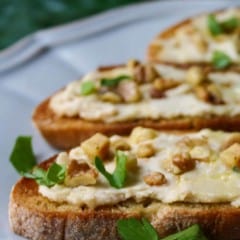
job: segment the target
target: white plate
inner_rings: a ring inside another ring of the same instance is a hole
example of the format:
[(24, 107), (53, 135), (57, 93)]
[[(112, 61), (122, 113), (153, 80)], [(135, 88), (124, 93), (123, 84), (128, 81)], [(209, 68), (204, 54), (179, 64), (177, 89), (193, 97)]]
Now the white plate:
[[(160, 31), (166, 27), (182, 19), (196, 14), (200, 12), (209, 11), (229, 6), (237, 5), (237, 1), (220, 1), (216, 0), (206, 1), (159, 1), (135, 5), (107, 12), (84, 21), (80, 21), (50, 30), (39, 32), (25, 39), (24, 41), (5, 51), (0, 54), (0, 62), (3, 67), (0, 76), (0, 148), (1, 154), (0, 181), (0, 239), (23, 239), (11, 233), (9, 226), (7, 213), (8, 199), (11, 187), (19, 177), (10, 164), (8, 159), (15, 139), (18, 135), (32, 135), (35, 152), (39, 161), (43, 160), (53, 154), (55, 150), (49, 147), (40, 136), (33, 128), (31, 122), (31, 114), (33, 109), (40, 101), (72, 80), (92, 69), (100, 65), (112, 64), (125, 62), (128, 58), (135, 58), (144, 59), (146, 48), (150, 40)], [(29, 44), (29, 39), (34, 42), (34, 47), (30, 50), (31, 54), (22, 58), (22, 53), (27, 51)], [(12, 65), (11, 58), (20, 59)], [(47, 47), (48, 51), (40, 52)], [(15, 69), (10, 67), (18, 65)], [(62, 38), (62, 42), (58, 40)]]

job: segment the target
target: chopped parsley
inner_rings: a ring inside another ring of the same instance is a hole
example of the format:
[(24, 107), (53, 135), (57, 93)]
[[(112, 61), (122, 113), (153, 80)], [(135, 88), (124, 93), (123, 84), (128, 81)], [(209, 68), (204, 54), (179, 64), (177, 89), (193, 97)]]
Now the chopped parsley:
[(32, 145), (31, 140), (32, 142), (32, 138), (29, 136), (19, 136), (16, 140), (14, 147), (10, 156), (10, 162), (11, 162), (13, 166), (19, 174), (27, 178), (33, 179), (40, 185), (44, 185), (50, 187), (56, 184), (61, 183), (62, 183), (65, 177), (66, 168), (63, 166), (56, 163), (53, 163), (47, 170), (41, 169), (43, 168), (36, 167), (37, 162), (33, 152)]
[(215, 68), (219, 69), (223, 69), (229, 66), (232, 62), (230, 57), (223, 52), (219, 51), (215, 51), (213, 54), (212, 58), (212, 62)]
[(124, 186), (127, 174), (126, 169), (127, 156), (122, 152), (121, 151), (117, 151), (116, 156), (116, 167), (113, 173), (110, 173), (106, 170), (104, 165), (101, 159), (98, 157), (95, 158), (95, 165), (96, 167), (103, 176), (107, 179), (111, 186), (115, 187), (116, 188), (121, 188)]

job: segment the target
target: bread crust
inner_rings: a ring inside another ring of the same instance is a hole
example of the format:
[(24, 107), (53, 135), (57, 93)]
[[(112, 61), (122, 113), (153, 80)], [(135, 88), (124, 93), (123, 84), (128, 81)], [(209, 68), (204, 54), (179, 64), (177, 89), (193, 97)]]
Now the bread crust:
[[(49, 239), (58, 240), (70, 240), (74, 239), (85, 240), (120, 240), (116, 228), (116, 224), (117, 220), (124, 218), (134, 217), (138, 218), (143, 217), (147, 218), (153, 225), (161, 237), (174, 233), (196, 223), (199, 223), (209, 240), (236, 240), (240, 239), (240, 209), (227, 204), (193, 204), (187, 203), (165, 204), (158, 202), (146, 202), (141, 204), (131, 201), (127, 203), (123, 203), (113, 206), (100, 207), (94, 210), (81, 208), (75, 205), (71, 205), (66, 203), (57, 203), (49, 200), (38, 193), (38, 186), (34, 180), (23, 178), (16, 183), (11, 192), (9, 206), (9, 214), (10, 226), (15, 233), (27, 238), (35, 240), (45, 240)], [(41, 167), (46, 168), (54, 161), (55, 157), (53, 157), (42, 163)]]
[(117, 123), (92, 122), (84, 120), (77, 117), (72, 118), (66, 117), (59, 117), (49, 108), (50, 97), (37, 106), (33, 114), (33, 121), (36, 127), (49, 144), (59, 149), (69, 149), (78, 145), (83, 141), (98, 132), (102, 133), (108, 136), (115, 134), (122, 135), (128, 135), (134, 127), (139, 126), (147, 127), (166, 131), (179, 130), (183, 131), (198, 130), (205, 128), (209, 128), (217, 130), (236, 131), (240, 130), (240, 117), (201, 117), (185, 117), (173, 119), (165, 119), (153, 120), (147, 119)]
[[(210, 72), (215, 72), (213, 71), (222, 72), (231, 71), (240, 73), (240, 68), (239, 64), (233, 64), (227, 68), (225, 69), (218, 69), (214, 68), (211, 64), (204, 62), (194, 62), (178, 63), (170, 61), (166, 61), (159, 58), (158, 53), (162, 50), (158, 48), (160, 47), (154, 44), (154, 41), (158, 39), (168, 39), (174, 36), (176, 31), (192, 22), (193, 18), (188, 18), (164, 30), (163, 32), (159, 33), (149, 45), (147, 49), (147, 53), (146, 56), (148, 61), (161, 64), (168, 65), (178, 68), (185, 69), (187, 69), (192, 66), (199, 66), (205, 69), (205, 71)], [(212, 13), (219, 13), (225, 10), (226, 9), (223, 9)], [(208, 14), (210, 13), (206, 13), (204, 14)]]

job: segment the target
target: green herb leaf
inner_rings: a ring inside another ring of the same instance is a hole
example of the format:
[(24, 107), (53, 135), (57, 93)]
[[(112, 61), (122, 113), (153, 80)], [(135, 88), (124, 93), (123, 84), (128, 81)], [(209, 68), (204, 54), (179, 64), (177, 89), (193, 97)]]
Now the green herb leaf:
[(126, 155), (122, 152), (121, 151), (117, 151), (116, 158), (116, 167), (113, 173), (112, 174), (107, 171), (101, 159), (98, 157), (95, 158), (95, 165), (96, 167), (103, 176), (107, 179), (111, 186), (115, 187), (116, 188), (121, 188), (124, 186), (126, 178), (126, 163), (127, 159)]
[(36, 181), (39, 185), (44, 185), (50, 187), (57, 184), (62, 183), (65, 177), (65, 174), (66, 170), (65, 166), (60, 165), (56, 163), (53, 163), (48, 169), (47, 171), (44, 170), (40, 168), (36, 167), (33, 170), (32, 175)]
[(29, 136), (20, 136), (16, 139), (14, 147), (10, 156), (10, 161), (16, 170), (19, 174), (23, 175), (31, 170), (36, 164), (36, 159), (33, 153), (31, 141), (32, 141), (32, 138)]
[(91, 81), (86, 81), (88, 82), (83, 82), (81, 83), (81, 87), (80, 91), (81, 95), (88, 95), (94, 93), (96, 89), (94, 83)]
[(216, 36), (223, 33), (223, 29), (220, 23), (219, 23), (214, 15), (209, 15), (207, 20), (208, 26), (209, 31), (210, 31), (213, 36)]
[(215, 51), (213, 54), (212, 58), (212, 62), (215, 67), (215, 68), (219, 69), (223, 69), (227, 67), (231, 64), (231, 58), (223, 52), (219, 51)]
[(182, 231), (175, 234), (174, 234), (162, 239), (163, 240), (207, 240), (207, 239), (202, 232), (199, 226), (199, 225), (196, 224)]
[(235, 166), (231, 169), (235, 172), (240, 173), (240, 168), (237, 166)]
[(10, 161), (19, 174), (27, 178), (34, 179), (37, 183), (41, 185), (45, 185), (49, 187), (62, 182), (64, 181), (66, 169), (65, 166), (62, 166), (56, 163), (54, 163), (49, 167), (47, 171), (38, 167), (34, 167), (36, 164), (36, 159), (33, 152), (32, 147), (31, 140), (33, 139), (29, 136), (19, 136), (16, 140), (13, 150), (10, 156)]
[(116, 86), (123, 80), (131, 79), (129, 78), (131, 77), (126, 75), (123, 75), (119, 76), (115, 78), (105, 78), (101, 79), (101, 86), (111, 87), (115, 87)]
[(123, 240), (159, 240), (158, 235), (157, 233), (150, 223), (145, 219), (138, 220), (133, 218), (129, 218), (131, 219), (123, 219), (118, 221), (117, 223), (117, 227), (119, 235), (121, 236)]
[(215, 16), (213, 15), (209, 15), (208, 18), (208, 26), (209, 30), (213, 36), (217, 36), (221, 34), (231, 32), (236, 29), (236, 28), (240, 26), (240, 20), (235, 17), (230, 18), (222, 22), (218, 22)]
[(239, 19), (235, 18), (237, 17), (233, 17), (221, 23), (221, 25), (225, 32), (230, 32), (236, 29), (236, 28), (240, 26), (240, 22)]

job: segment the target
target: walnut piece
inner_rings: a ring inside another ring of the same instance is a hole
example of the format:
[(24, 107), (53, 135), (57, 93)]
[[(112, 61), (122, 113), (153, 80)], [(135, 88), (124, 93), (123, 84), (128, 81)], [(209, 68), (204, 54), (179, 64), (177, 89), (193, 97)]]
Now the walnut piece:
[(119, 138), (117, 139), (113, 141), (112, 140), (111, 147), (114, 152), (118, 150), (123, 150), (121, 151), (130, 150), (131, 148), (131, 147), (124, 138)]
[(136, 102), (140, 100), (141, 98), (141, 94), (139, 88), (139, 87), (136, 82), (128, 80), (123, 80), (125, 81), (121, 81), (118, 85), (116, 91), (122, 98), (125, 102)]
[(126, 167), (128, 171), (129, 170), (132, 171), (137, 169), (138, 165), (137, 159), (135, 155), (136, 154), (134, 154), (130, 152), (125, 152), (125, 153), (127, 157)]
[(203, 68), (195, 66), (193, 67), (192, 67), (187, 71), (186, 76), (186, 82), (190, 84), (192, 86), (197, 86), (206, 81), (207, 79), (207, 77), (203, 70)]
[(227, 138), (228, 139), (224, 142), (223, 143), (221, 147), (220, 148), (221, 152), (222, 151), (228, 148), (235, 143), (239, 143), (240, 145), (240, 134), (238, 133), (234, 133), (232, 134), (231, 135), (231, 136)]
[(135, 67), (134, 74), (134, 79), (139, 83), (143, 83), (152, 82), (155, 78), (159, 76), (159, 75), (155, 69), (150, 63), (146, 63), (145, 65), (138, 65)]
[(210, 84), (208, 85), (204, 85), (198, 86), (195, 88), (194, 89), (196, 96), (200, 99), (206, 102), (217, 105), (222, 104), (224, 104), (224, 102), (222, 98), (222, 95), (220, 91), (216, 85), (214, 84)]
[(79, 163), (75, 160), (72, 160), (67, 167), (67, 173), (64, 182), (65, 185), (71, 187), (75, 187), (81, 185), (92, 185), (96, 184), (98, 173), (86, 163)]
[(132, 143), (136, 143), (136, 144), (144, 141), (154, 139), (156, 136), (157, 138), (157, 132), (155, 130), (147, 128), (139, 127), (137, 127), (133, 129), (129, 138), (129, 139)]
[(153, 172), (149, 174), (145, 176), (144, 175), (144, 179), (145, 183), (151, 186), (159, 186), (164, 184), (168, 182), (167, 181), (164, 175), (165, 174), (163, 174), (159, 172)]
[(221, 161), (223, 161), (225, 165), (231, 168), (236, 167), (240, 167), (240, 145), (239, 143), (235, 143), (223, 151), (221, 152), (219, 157)]
[(109, 148), (110, 142), (108, 137), (100, 133), (98, 133), (96, 134), (81, 144), (81, 147), (84, 152), (92, 161), (94, 160), (96, 156), (98, 156), (104, 160), (104, 158), (108, 156), (109, 152)]
[(183, 153), (177, 154), (173, 156), (172, 161), (173, 166), (174, 165), (173, 169), (172, 169), (174, 174), (181, 174), (185, 172), (193, 170), (195, 167), (195, 160), (191, 158), (190, 154), (185, 152)]
[(145, 158), (153, 156), (155, 153), (156, 152), (153, 146), (151, 145), (153, 144), (149, 144), (150, 143), (146, 144), (142, 144), (138, 146), (137, 153), (136, 152), (137, 156), (137, 157), (141, 158)]
[(101, 95), (100, 94), (100, 99), (103, 101), (114, 103), (118, 103), (122, 102), (122, 98), (117, 94), (113, 92), (109, 92), (111, 91), (107, 92), (106, 92)]
[(209, 162), (211, 159), (211, 150), (208, 145), (204, 145), (200, 146), (197, 146), (193, 147), (193, 148), (190, 152), (190, 154), (191, 158), (199, 161)]

